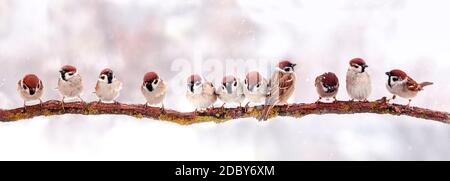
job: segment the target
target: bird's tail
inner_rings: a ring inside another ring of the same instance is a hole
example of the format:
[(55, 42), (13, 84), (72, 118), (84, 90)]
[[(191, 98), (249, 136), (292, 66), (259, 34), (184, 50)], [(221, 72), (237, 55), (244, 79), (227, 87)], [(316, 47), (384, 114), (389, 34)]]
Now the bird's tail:
[(433, 82), (424, 82), (420, 83), (420, 85), (422, 91), (424, 87), (431, 85), (433, 85)]
[(263, 111), (262, 112), (257, 118), (259, 121), (266, 121), (268, 119), (271, 109), (275, 106), (266, 104), (264, 107)]

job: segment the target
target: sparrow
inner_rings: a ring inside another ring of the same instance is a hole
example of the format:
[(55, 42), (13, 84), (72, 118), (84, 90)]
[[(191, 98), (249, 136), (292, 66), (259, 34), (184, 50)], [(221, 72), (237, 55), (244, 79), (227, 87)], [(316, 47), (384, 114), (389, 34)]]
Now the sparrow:
[(214, 85), (210, 82), (206, 80), (205, 80), (200, 76), (196, 74), (189, 76), (187, 82), (187, 89), (186, 96), (188, 101), (198, 109), (203, 109), (207, 108), (211, 106), (215, 103), (217, 99), (217, 94), (216, 96)]
[(338, 78), (335, 74), (331, 72), (327, 72), (319, 76), (315, 79), (315, 85), (318, 95), (319, 93), (319, 99), (316, 101), (319, 102), (323, 98), (333, 98), (335, 102), (336, 100), (336, 96), (338, 92), (339, 86), (339, 82)]
[(271, 109), (276, 105), (282, 105), (287, 104), (288, 99), (292, 96), (295, 90), (296, 74), (295, 76), (294, 67), (297, 65), (289, 61), (285, 60), (284, 61), (280, 61), (276, 67), (275, 71), (273, 74), (269, 83), (269, 89), (264, 108), (261, 115), (256, 119), (261, 120), (267, 120)]
[(225, 104), (239, 104), (241, 107), (241, 104), (245, 98), (245, 96), (243, 92), (243, 86), (239, 79), (233, 76), (225, 76), (222, 81), (222, 85), (217, 88), (216, 93), (217, 94), (219, 99), (223, 101), (225, 103), (222, 105), (222, 109), (223, 108)]
[(350, 66), (348, 69), (346, 77), (346, 86), (347, 92), (352, 101), (356, 99), (356, 100), (363, 101), (367, 101), (367, 100), (371, 93), (372, 89), (371, 80), (370, 76), (366, 70), (368, 66), (364, 60), (360, 58), (355, 58), (351, 60), (350, 60), (349, 64)]
[(43, 95), (44, 91), (44, 87), (43, 83), (36, 75), (32, 74), (27, 74), (22, 79), (18, 81), (18, 85), (17, 89), (21, 97), (23, 98), (24, 102), (24, 108), (26, 111), (26, 102), (30, 101), (39, 100), (40, 102), (41, 108), (42, 106), (42, 102), (41, 98)]
[(64, 109), (64, 102), (65, 98), (73, 98), (77, 97), (78, 98), (83, 102), (84, 102), (80, 95), (83, 89), (83, 85), (82, 78), (78, 73), (76, 67), (69, 65), (65, 65), (59, 70), (60, 74), (58, 81), (57, 89), (62, 96), (62, 105)]
[(141, 91), (144, 96), (146, 100), (145, 106), (150, 105), (161, 104), (161, 109), (164, 110), (164, 105), (163, 101), (166, 95), (167, 91), (167, 86), (165, 82), (154, 72), (149, 72), (145, 74), (141, 88)]
[(118, 103), (114, 100), (120, 95), (120, 92), (122, 88), (122, 82), (116, 79), (116, 77), (114, 73), (111, 69), (107, 68), (100, 72), (99, 78), (97, 81), (95, 89), (95, 93), (99, 99), (99, 102), (111, 102)]
[(386, 72), (387, 77), (388, 75), (388, 80), (386, 84), (386, 86), (389, 92), (393, 94), (392, 100), (396, 98), (396, 96), (398, 96), (409, 100), (409, 102), (407, 106), (410, 106), (411, 101), (418, 93), (418, 92), (422, 91), (424, 87), (434, 84), (431, 82), (426, 82), (418, 83), (410, 77), (403, 71), (401, 70), (396, 69), (394, 70), (389, 71), (391, 72)]
[(266, 79), (258, 72), (257, 71), (247, 72), (244, 82), (244, 92), (245, 98), (249, 101), (246, 106), (247, 108), (249, 104), (250, 103), (257, 104), (264, 103), (265, 100), (267, 95), (268, 83)]

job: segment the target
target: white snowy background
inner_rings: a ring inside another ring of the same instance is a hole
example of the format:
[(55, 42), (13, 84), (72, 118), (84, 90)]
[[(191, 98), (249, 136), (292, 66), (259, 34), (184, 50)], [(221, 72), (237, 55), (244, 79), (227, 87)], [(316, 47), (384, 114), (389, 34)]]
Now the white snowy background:
[[(311, 102), (317, 99), (312, 80), (319, 74), (328, 71), (337, 72), (343, 86), (349, 58), (362, 57), (368, 61), (374, 84), (371, 100), (389, 95), (385, 88), (386, 71), (396, 68), (403, 69), (418, 81), (432, 81), (436, 84), (428, 88), (413, 100), (413, 105), (442, 111), (450, 111), (450, 80), (448, 75), (450, 68), (450, 2), (446, 0), (244, 0), (70, 0), (66, 1), (52, 0), (0, 0), (0, 108), (7, 109), (22, 106), (22, 101), (16, 91), (16, 83), (25, 73), (35, 73), (42, 78), (46, 86), (45, 100), (61, 98), (55, 90), (59, 66), (66, 64), (72, 64), (78, 67), (85, 80), (84, 99), (91, 101), (96, 100), (92, 92), (98, 73), (105, 67), (112, 67), (124, 84), (124, 89), (118, 101), (129, 103), (144, 103), (138, 88), (144, 73), (148, 71), (156, 71), (172, 85), (165, 107), (182, 111), (193, 110), (183, 96), (184, 90), (176, 86), (185, 78), (180, 79), (180, 64), (195, 67), (191, 70), (208, 74), (208, 70), (197, 69), (203, 65), (207, 68), (245, 63), (245, 70), (256, 69), (250, 61), (268, 60), (275, 62), (282, 58), (290, 58), (299, 64), (297, 90), (292, 102)], [(450, 160), (450, 126), (441, 123), (401, 116), (365, 114), (311, 116), (300, 119), (280, 118), (268, 122), (260, 123), (253, 119), (236, 120), (221, 124), (211, 123), (183, 126), (167, 122), (110, 115), (92, 116), (67, 115), (52, 117), (42, 117), (11, 123), (0, 123), (0, 160)], [(349, 98), (342, 88), (337, 98), (344, 100)], [(212, 78), (219, 80), (222, 74), (213, 74)], [(405, 105), (405, 99), (396, 101)]]

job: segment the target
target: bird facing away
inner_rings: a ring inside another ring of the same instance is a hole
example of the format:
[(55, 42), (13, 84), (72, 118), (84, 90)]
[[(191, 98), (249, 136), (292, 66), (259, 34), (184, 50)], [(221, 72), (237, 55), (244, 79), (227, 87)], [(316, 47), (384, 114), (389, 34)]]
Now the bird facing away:
[(409, 100), (408, 105), (409, 106), (413, 98), (417, 96), (418, 92), (422, 91), (424, 87), (434, 84), (431, 82), (426, 82), (418, 83), (410, 77), (403, 71), (402, 70), (394, 69), (396, 70), (392, 70), (389, 72), (385, 72), (388, 77), (387, 84), (386, 82), (386, 87), (390, 93), (394, 95), (392, 99), (395, 99), (397, 95), (398, 96)]
[(323, 98), (333, 98), (335, 102), (336, 100), (336, 96), (338, 92), (339, 88), (339, 82), (338, 78), (335, 74), (331, 72), (327, 72), (319, 76), (315, 79), (315, 85), (318, 95), (319, 93), (319, 99), (316, 101), (319, 102)]
[(288, 99), (292, 96), (295, 90), (296, 77), (295, 73), (294, 68), (297, 65), (289, 61), (285, 60), (286, 61), (280, 61), (276, 67), (271, 79), (269, 83), (269, 93), (266, 99), (265, 105), (261, 115), (256, 119), (260, 120), (267, 120), (271, 110), (275, 105), (282, 105), (287, 104)]

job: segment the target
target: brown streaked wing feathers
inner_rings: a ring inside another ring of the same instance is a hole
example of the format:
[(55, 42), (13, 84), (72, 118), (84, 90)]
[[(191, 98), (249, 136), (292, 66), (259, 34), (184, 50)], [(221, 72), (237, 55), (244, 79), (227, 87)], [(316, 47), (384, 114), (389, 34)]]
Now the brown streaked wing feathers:
[(405, 88), (411, 91), (417, 91), (421, 90), (420, 86), (419, 85), (416, 81), (409, 77), (407, 77), (406, 87)]
[(294, 83), (292, 75), (288, 74), (284, 74), (280, 72), (276, 73), (274, 73), (270, 82), (270, 94), (268, 99), (266, 103), (269, 104), (276, 104), (277, 99), (278, 100), (277, 96), (282, 95), (283, 95), (293, 87), (293, 83)]

